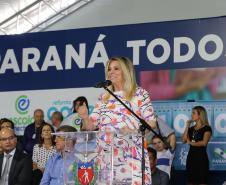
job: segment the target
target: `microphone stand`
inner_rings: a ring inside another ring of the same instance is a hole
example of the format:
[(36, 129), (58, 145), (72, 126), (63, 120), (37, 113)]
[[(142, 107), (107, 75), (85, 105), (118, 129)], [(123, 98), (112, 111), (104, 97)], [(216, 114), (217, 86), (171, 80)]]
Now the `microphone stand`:
[(144, 148), (144, 144), (145, 130), (147, 129), (151, 131), (154, 135), (158, 135), (161, 140), (165, 143), (166, 143), (166, 141), (162, 136), (161, 134), (157, 134), (152, 128), (145, 120), (141, 118), (136, 114), (124, 103), (109, 89), (108, 90), (107, 86), (103, 86), (103, 88), (107, 91), (116, 99), (128, 110), (138, 119), (141, 124), (140, 125), (139, 130), (141, 131), (142, 135), (142, 163), (141, 167), (142, 171), (142, 185), (146, 184), (145, 183), (144, 177), (145, 173), (145, 163)]

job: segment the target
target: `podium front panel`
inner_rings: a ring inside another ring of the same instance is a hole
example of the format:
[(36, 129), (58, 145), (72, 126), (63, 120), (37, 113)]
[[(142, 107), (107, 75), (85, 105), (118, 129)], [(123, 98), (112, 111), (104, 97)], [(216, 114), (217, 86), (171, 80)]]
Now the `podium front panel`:
[(138, 160), (133, 160), (133, 157), (136, 157), (137, 153), (135, 143), (134, 141), (141, 139), (141, 136), (138, 136), (138, 134), (133, 134), (127, 135), (117, 134), (113, 132), (76, 132), (72, 133), (66, 132), (68, 133), (60, 133), (61, 135), (63, 134), (65, 138), (65, 151), (63, 156), (64, 160), (64, 181), (65, 185), (128, 185), (133, 184), (134, 169), (138, 166), (141, 171), (141, 164), (136, 164)]

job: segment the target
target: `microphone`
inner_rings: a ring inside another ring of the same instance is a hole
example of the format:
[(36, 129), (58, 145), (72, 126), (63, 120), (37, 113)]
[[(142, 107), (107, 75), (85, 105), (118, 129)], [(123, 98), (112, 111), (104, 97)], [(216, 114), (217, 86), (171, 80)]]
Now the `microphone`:
[(94, 87), (97, 88), (101, 88), (106, 87), (111, 85), (113, 83), (109, 80), (105, 80), (107, 81), (97, 83)]
[(194, 125), (195, 121), (191, 119), (186, 121), (188, 122), (187, 123), (190, 125), (187, 127), (190, 127)]
[(193, 120), (191, 119), (186, 121), (190, 124), (191, 124), (196, 121)]

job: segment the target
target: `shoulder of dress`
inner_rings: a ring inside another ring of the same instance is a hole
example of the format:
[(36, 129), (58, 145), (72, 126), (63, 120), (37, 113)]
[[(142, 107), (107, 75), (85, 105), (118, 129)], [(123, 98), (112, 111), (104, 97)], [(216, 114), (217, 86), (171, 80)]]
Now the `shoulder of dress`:
[(136, 91), (144, 90), (141, 86), (137, 86), (136, 89)]
[(101, 93), (98, 98), (99, 101), (102, 101), (104, 97), (105, 93)]
[(206, 131), (212, 131), (212, 130), (211, 126), (207, 125), (204, 127)]
[(136, 93), (145, 94), (149, 94), (147, 90), (139, 86), (137, 86), (136, 91)]

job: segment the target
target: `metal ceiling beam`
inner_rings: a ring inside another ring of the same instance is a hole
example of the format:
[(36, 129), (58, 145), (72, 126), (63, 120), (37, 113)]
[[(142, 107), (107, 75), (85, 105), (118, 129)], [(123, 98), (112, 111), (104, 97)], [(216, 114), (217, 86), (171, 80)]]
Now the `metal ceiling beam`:
[(49, 3), (44, 0), (42, 2), (48, 6), (55, 12), (57, 13), (58, 11)]
[[(1, 22), (0, 23), (0, 30), (2, 30), (2, 33), (9, 34), (14, 34), (35, 31), (40, 31), (48, 27), (66, 16), (67, 16), (79, 9), (90, 3), (95, 0), (75, 0), (71, 1), (63, 0), (49, 0), (47, 3), (47, 0), (37, 0), (14, 14)], [(64, 2), (66, 4), (61, 4)], [(42, 18), (39, 17), (42, 16)]]
[(18, 17), (17, 16), (22, 14), (22, 12), (23, 12), (34, 6), (44, 0), (38, 0), (36, 1), (22, 9), (13, 15), (1, 22), (0, 21), (0, 26), (4, 25), (6, 23), (14, 18)]
[(78, 8), (69, 13), (65, 15), (64, 13), (66, 11), (74, 6), (80, 2), (85, 2), (87, 3), (79, 7), (80, 8), (84, 7), (84, 6), (93, 1), (94, 0), (80, 0), (78, 1), (77, 1), (69, 6), (67, 8), (63, 9), (51, 17), (50, 17), (44, 21), (40, 23), (33, 27), (29, 30), (26, 32), (31, 32), (35, 30), (36, 28), (40, 28), (40, 30), (38, 31), (40, 31), (54, 24), (56, 21), (55, 22), (51, 24), (50, 24), (44, 28), (43, 28), (40, 26), (44, 24), (44, 23), (49, 21), (60, 14), (64, 15), (65, 16), (63, 16), (57, 20), (58, 21), (66, 16), (67, 16), (76, 11)]

